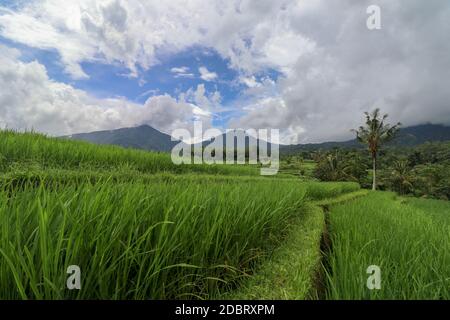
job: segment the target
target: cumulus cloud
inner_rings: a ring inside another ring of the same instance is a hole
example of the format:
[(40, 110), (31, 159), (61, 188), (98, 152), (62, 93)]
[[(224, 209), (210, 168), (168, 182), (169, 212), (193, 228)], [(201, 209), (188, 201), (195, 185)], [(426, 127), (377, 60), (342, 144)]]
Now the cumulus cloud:
[(196, 119), (204, 121), (207, 126), (211, 120), (211, 114), (195, 104), (181, 101), (167, 95), (159, 95), (151, 97), (143, 104), (134, 103), (124, 99), (98, 99), (83, 91), (66, 84), (53, 81), (48, 76), (45, 66), (35, 61), (26, 63), (19, 60), (20, 54), (18, 50), (0, 46), (0, 109), (0, 127), (24, 130), (33, 129), (53, 135), (59, 135), (110, 129), (148, 124), (162, 131), (170, 134), (174, 129), (186, 127), (190, 128), (192, 120)]
[(221, 102), (222, 98), (219, 91), (207, 92), (204, 84), (198, 84), (196, 89), (192, 88), (188, 89), (186, 92), (182, 92), (179, 96), (179, 101), (185, 101), (193, 104), (199, 107), (206, 112), (212, 115), (213, 113), (218, 112), (221, 107)]
[(193, 78), (194, 76), (194, 74), (189, 72), (190, 68), (188, 67), (183, 66), (181, 67), (174, 67), (170, 70), (173, 75), (174, 73), (174, 77), (177, 78)]
[(258, 87), (262, 85), (256, 80), (255, 76), (251, 76), (249, 77), (242, 77), (240, 78), (240, 82), (246, 85), (247, 87), (252, 88)]
[(216, 72), (211, 72), (205, 67), (201, 67), (199, 68), (200, 78), (203, 79), (205, 81), (214, 81), (218, 77)]
[[(146, 70), (159, 62), (159, 54), (173, 53), (195, 45), (213, 48), (223, 56), (230, 59), (233, 67), (248, 71), (255, 71), (265, 67), (267, 61), (277, 66), (279, 61), (275, 56), (272, 60), (270, 54), (281, 52), (287, 41), (295, 40), (297, 36), (288, 35), (280, 38), (271, 27), (286, 14), (280, 13), (288, 1), (275, 2), (267, 0), (222, 1), (180, 0), (165, 1), (113, 0), (41, 0), (23, 4), (18, 11), (3, 9), (0, 16), (0, 34), (4, 37), (38, 48), (57, 50), (69, 74), (76, 79), (88, 76), (79, 64), (85, 61), (101, 61), (105, 63), (119, 63), (128, 68), (131, 76), (137, 76), (139, 68)], [(248, 44), (244, 39), (250, 39), (252, 44)], [(253, 59), (257, 54), (261, 59)], [(292, 7), (296, 2), (290, 1)], [(271, 34), (267, 37), (269, 30)]]
[[(84, 78), (89, 76), (81, 66), (82, 62), (89, 61), (123, 65), (128, 68), (131, 76), (138, 76), (141, 69), (146, 70), (159, 63), (161, 55), (171, 54), (196, 46), (213, 49), (229, 62), (229, 67), (237, 71), (240, 77), (238, 81), (245, 84), (244, 100), (235, 102), (241, 116), (233, 118), (229, 125), (243, 127), (278, 127), (288, 142), (311, 142), (350, 138), (349, 129), (359, 125), (361, 112), (377, 107), (390, 114), (393, 121), (402, 121), (406, 126), (427, 122), (450, 124), (449, 100), (450, 96), (446, 81), (450, 76), (450, 23), (450, 7), (447, 0), (376, 1), (381, 8), (382, 30), (367, 30), (366, 25), (366, 9), (373, 1), (334, 0), (284, 1), (259, 0), (213, 1), (182, 0), (162, 1), (81, 0), (77, 1), (42, 0), (20, 6), (15, 12), (4, 8), (0, 12), (0, 36), (34, 47), (58, 51), (66, 71), (74, 78)], [(33, 103), (43, 99), (42, 114), (57, 114), (53, 129), (74, 128), (74, 121), (69, 113), (62, 116), (51, 107), (56, 105), (48, 102), (51, 96), (66, 97), (62, 109), (72, 104), (74, 109), (76, 99), (95, 107), (74, 114), (102, 113), (97, 125), (89, 118), (84, 126), (116, 126), (115, 110), (130, 108), (130, 103), (112, 99), (107, 103), (125, 107), (110, 107), (110, 114), (103, 110), (108, 107), (74, 88), (53, 82), (44, 76), (44, 85), (40, 85), (42, 93)], [(43, 66), (32, 64), (21, 64), (19, 69), (9, 72), (39, 85), (28, 72), (43, 78)], [(214, 105), (221, 99), (204, 94), (201, 87), (186, 94), (194, 104)], [(215, 81), (218, 75), (203, 67), (198, 70), (203, 81)], [(259, 76), (269, 69), (274, 69), (280, 74), (278, 78), (262, 80)], [(179, 99), (162, 97), (160, 103), (182, 103)], [(18, 123), (23, 124), (13, 109), (5, 112)], [(182, 69), (171, 72), (179, 76), (192, 74)], [(41, 123), (40, 116), (36, 116), (36, 123)]]
[[(450, 43), (445, 39), (450, 32), (450, 7), (443, 1), (420, 2), (414, 1), (393, 4), (388, 1), (380, 1), (382, 10), (382, 30), (370, 31), (365, 27), (365, 9), (369, 3), (362, 1), (315, 1), (311, 8), (291, 11), (291, 31), (314, 43), (304, 46), (302, 54), (292, 61), (284, 60), (283, 75), (277, 80), (277, 90), (269, 100), (266, 91), (253, 93), (253, 102), (244, 110), (246, 115), (232, 120), (233, 126), (246, 127), (277, 127), (281, 129), (285, 138), (284, 142), (317, 142), (327, 140), (343, 140), (352, 137), (348, 130), (357, 126), (362, 120), (362, 112), (377, 107), (390, 114), (392, 121), (400, 121), (406, 125), (414, 125), (426, 122), (450, 124), (450, 91), (446, 89), (446, 81), (450, 76)], [(277, 56), (284, 57), (283, 52)]]

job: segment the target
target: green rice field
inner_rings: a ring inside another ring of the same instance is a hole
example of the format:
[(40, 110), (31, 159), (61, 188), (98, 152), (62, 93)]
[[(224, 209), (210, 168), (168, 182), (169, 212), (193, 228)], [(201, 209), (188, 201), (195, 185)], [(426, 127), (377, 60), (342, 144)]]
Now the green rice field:
[[(52, 138), (33, 133), (20, 134), (10, 131), (1, 131), (0, 139), (0, 299), (318, 299), (448, 299), (450, 295), (450, 208), (447, 201), (400, 198), (391, 193), (367, 192), (356, 183), (307, 181), (288, 174), (272, 177), (260, 177), (258, 166), (173, 165), (168, 154), (147, 152)], [(382, 288), (373, 292), (366, 287), (366, 267), (378, 264), (382, 271)], [(69, 290), (66, 285), (67, 267), (75, 264), (81, 269), (81, 290)], [(322, 245), (324, 234), (330, 234), (331, 244), (325, 252)]]

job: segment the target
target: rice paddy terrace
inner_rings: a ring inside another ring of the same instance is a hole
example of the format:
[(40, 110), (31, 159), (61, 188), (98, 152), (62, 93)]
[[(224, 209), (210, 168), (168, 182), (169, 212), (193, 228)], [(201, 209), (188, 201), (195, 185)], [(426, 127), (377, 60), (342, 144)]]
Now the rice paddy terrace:
[[(392, 193), (368, 192), (355, 183), (325, 183), (301, 180), (288, 174), (271, 177), (261, 177), (257, 166), (203, 165), (173, 165), (169, 155), (51, 138), (32, 133), (20, 134), (4, 130), (0, 135), (0, 299), (329, 299), (398, 299), (450, 299), (450, 206), (447, 201), (401, 198)], [(78, 265), (81, 271), (82, 290), (66, 289), (68, 265)], [(371, 265), (379, 266), (382, 273), (380, 290), (368, 290), (366, 268)]]

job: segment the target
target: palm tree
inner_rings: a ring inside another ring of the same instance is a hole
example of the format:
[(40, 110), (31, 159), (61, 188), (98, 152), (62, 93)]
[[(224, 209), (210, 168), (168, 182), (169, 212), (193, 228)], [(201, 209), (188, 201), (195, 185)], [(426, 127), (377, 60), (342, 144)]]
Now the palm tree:
[(356, 130), (351, 130), (356, 133), (357, 139), (360, 142), (367, 144), (370, 153), (372, 158), (373, 175), (372, 190), (376, 190), (376, 179), (377, 159), (378, 153), (382, 144), (388, 141), (393, 139), (398, 131), (401, 125), (402, 124), (398, 123), (394, 126), (384, 123), (388, 116), (387, 114), (380, 116), (380, 109), (376, 108), (372, 113), (365, 112), (366, 120), (365, 126), (361, 126)]
[(390, 173), (389, 181), (390, 180), (395, 191), (399, 192), (401, 194), (405, 194), (409, 192), (413, 187), (414, 176), (411, 173), (411, 169), (406, 159), (395, 160), (392, 166), (392, 170)]

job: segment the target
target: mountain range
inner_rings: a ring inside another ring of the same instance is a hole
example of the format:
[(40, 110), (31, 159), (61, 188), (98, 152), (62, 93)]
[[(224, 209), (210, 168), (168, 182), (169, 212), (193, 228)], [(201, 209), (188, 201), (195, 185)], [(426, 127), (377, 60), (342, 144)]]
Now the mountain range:
[[(172, 141), (171, 136), (161, 132), (147, 125), (142, 125), (137, 127), (125, 128), (87, 133), (74, 134), (62, 138), (87, 141), (98, 144), (105, 144), (118, 145), (124, 147), (163, 152), (170, 152), (179, 141)], [(450, 126), (430, 124), (424, 124), (400, 129), (398, 136), (389, 144), (392, 146), (413, 146), (429, 142), (450, 140)], [(330, 142), (290, 145), (280, 145), (280, 152), (284, 154), (289, 154), (303, 151), (328, 150), (336, 147), (347, 148), (358, 148), (363, 146), (355, 139), (339, 142)]]

